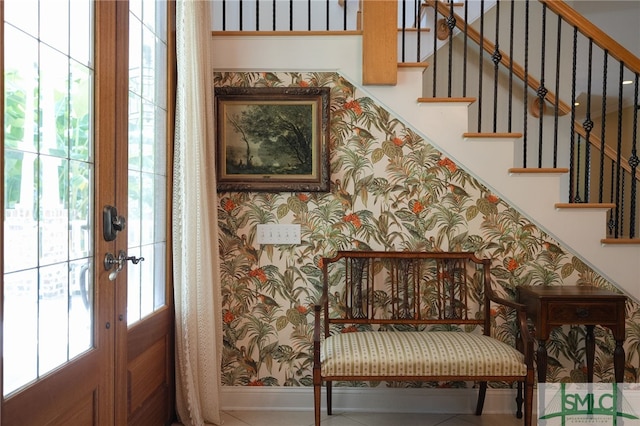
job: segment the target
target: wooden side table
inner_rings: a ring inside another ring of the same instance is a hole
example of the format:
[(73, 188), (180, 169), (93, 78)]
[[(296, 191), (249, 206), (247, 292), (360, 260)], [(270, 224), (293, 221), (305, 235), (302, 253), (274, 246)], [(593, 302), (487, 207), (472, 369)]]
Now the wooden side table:
[(593, 382), (593, 366), (595, 353), (594, 326), (599, 325), (610, 329), (616, 342), (614, 353), (615, 380), (618, 384), (624, 382), (624, 372), (625, 354), (623, 346), (625, 338), (625, 308), (626, 296), (598, 288), (586, 286), (534, 286), (530, 287), (520, 286), (518, 290), (518, 302), (527, 306), (527, 315), (533, 322), (535, 326), (535, 336), (538, 342), (537, 356), (538, 382), (546, 382), (547, 364), (547, 351), (546, 344), (552, 328), (563, 325), (586, 325), (586, 353), (588, 382)]

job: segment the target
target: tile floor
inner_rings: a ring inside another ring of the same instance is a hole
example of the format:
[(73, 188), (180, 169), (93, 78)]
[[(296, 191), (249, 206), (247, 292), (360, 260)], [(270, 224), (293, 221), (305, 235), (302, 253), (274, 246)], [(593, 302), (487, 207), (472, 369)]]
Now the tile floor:
[[(328, 417), (324, 412), (322, 418), (322, 426), (519, 426), (523, 424), (523, 420), (508, 414), (483, 414), (482, 416), (468, 415), (440, 414), (409, 413), (405, 414), (400, 413), (369, 413), (337, 412)], [(224, 422), (223, 426), (314, 426), (313, 412), (301, 411), (225, 411), (222, 416)]]

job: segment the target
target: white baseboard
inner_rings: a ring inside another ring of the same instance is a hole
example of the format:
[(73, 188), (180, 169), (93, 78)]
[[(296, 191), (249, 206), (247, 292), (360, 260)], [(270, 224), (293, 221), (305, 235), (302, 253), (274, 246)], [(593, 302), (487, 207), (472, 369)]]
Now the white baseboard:
[[(333, 411), (338, 412), (400, 412), (468, 414), (474, 413), (478, 393), (477, 389), (396, 388), (355, 388), (333, 387)], [(273, 387), (231, 387), (223, 386), (221, 392), (221, 405), (223, 410), (233, 411), (237, 410), (284, 411), (302, 411), (313, 410), (313, 388)], [(515, 405), (516, 389), (491, 389), (487, 390), (483, 413), (515, 413)], [(325, 387), (323, 387), (322, 404), (323, 412), (326, 408)]]

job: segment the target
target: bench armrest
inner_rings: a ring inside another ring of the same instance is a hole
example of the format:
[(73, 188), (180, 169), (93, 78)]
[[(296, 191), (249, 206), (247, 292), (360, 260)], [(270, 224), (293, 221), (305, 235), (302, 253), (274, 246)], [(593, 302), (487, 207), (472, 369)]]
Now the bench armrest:
[(324, 306), (326, 305), (327, 295), (323, 294), (321, 298), (314, 306), (314, 319), (313, 342), (313, 348), (314, 365), (320, 366), (320, 344), (322, 339), (323, 321), (322, 311)]
[(516, 320), (518, 324), (519, 334), (516, 338), (517, 348), (525, 355), (525, 362), (528, 367), (533, 367), (533, 339), (529, 330), (526, 312), (526, 305), (497, 296), (492, 290), (489, 299), (490, 301), (513, 309), (516, 311)]

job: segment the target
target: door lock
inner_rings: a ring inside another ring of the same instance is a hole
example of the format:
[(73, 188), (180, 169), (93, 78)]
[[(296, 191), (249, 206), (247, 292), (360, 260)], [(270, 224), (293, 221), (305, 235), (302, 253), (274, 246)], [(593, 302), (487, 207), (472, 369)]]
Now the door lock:
[(103, 263), (106, 271), (111, 271), (109, 275), (109, 280), (114, 281), (118, 274), (123, 268), (127, 261), (131, 261), (133, 264), (137, 264), (142, 261), (144, 261), (144, 257), (127, 256), (126, 251), (120, 250), (117, 258), (110, 252), (106, 253)]
[(126, 223), (124, 216), (119, 216), (116, 208), (110, 205), (106, 205), (103, 210), (103, 236), (106, 241), (113, 241), (117, 237), (117, 233), (125, 229)]

